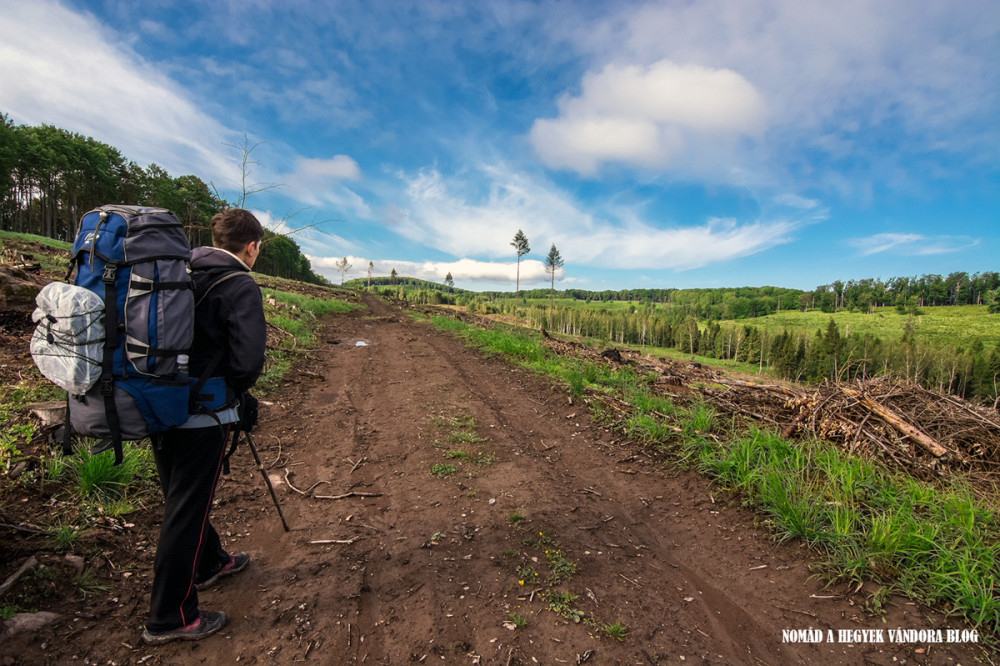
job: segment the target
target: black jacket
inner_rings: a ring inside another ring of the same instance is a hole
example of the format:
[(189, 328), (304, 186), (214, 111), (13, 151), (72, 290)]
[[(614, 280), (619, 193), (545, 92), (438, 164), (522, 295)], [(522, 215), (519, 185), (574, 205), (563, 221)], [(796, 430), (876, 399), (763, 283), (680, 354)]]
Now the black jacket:
[[(204, 373), (212, 358), (221, 350), (222, 356), (211, 376), (225, 378), (229, 386), (237, 393), (252, 388), (262, 371), (265, 357), (266, 329), (261, 292), (246, 266), (238, 259), (224, 250), (208, 247), (197, 247), (192, 252), (191, 268), (195, 277), (195, 331), (190, 356), (190, 374), (198, 378)], [(219, 282), (205, 293), (205, 286), (214, 282), (220, 277), (233, 272), (237, 273)]]

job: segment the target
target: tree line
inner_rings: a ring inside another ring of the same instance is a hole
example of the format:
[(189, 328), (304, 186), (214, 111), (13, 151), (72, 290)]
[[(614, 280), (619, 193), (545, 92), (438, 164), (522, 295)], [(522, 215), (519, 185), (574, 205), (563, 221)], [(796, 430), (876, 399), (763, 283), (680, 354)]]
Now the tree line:
[(541, 304), (527, 308), (525, 315), (530, 324), (567, 335), (605, 340), (622, 344), (671, 348), (687, 354), (755, 365), (761, 373), (766, 370), (777, 376), (795, 381), (818, 382), (827, 379), (845, 381), (887, 374), (903, 377), (927, 388), (996, 406), (1000, 376), (1000, 347), (988, 348), (979, 339), (965, 346), (950, 347), (918, 342), (915, 337), (913, 315), (904, 326), (902, 340), (885, 340), (869, 333), (843, 333), (831, 317), (825, 329), (811, 334), (787, 329), (777, 332), (743, 323), (711, 321), (700, 323), (690, 314), (680, 317), (651, 306), (637, 308), (633, 311), (605, 312), (591, 308), (556, 308), (551, 312)]
[(944, 276), (937, 273), (911, 277), (896, 277), (885, 280), (871, 278), (845, 281), (837, 280), (828, 285), (821, 285), (811, 292), (804, 293), (801, 302), (802, 308), (811, 308), (831, 312), (841, 309), (868, 311), (879, 306), (920, 307), (944, 305), (987, 305), (992, 303), (1000, 286), (1000, 273), (993, 271), (970, 273), (963, 271), (957, 271)]
[[(14, 124), (6, 113), (0, 113), (0, 230), (32, 234), (72, 242), (80, 219), (86, 212), (104, 204), (115, 203), (161, 207), (172, 211), (184, 225), (192, 247), (211, 244), (210, 220), (215, 214), (231, 206), (196, 175), (173, 176), (154, 163), (145, 168), (128, 159), (115, 147), (51, 125), (30, 126)], [(265, 231), (265, 239), (255, 269), (264, 274), (321, 284), (328, 282), (312, 271), (311, 265), (296, 243), (287, 237)]]

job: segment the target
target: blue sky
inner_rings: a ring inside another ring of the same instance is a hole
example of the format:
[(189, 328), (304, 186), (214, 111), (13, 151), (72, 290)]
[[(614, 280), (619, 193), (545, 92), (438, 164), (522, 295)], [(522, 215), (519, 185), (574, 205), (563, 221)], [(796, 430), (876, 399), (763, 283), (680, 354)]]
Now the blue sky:
[(533, 250), (521, 262), (521, 286), (548, 286), (542, 262), (553, 242), (566, 261), (557, 286), (590, 289), (772, 285), (808, 289), (834, 280), (996, 270), (1000, 216), (1000, 6), (993, 0), (811, 2), (802, 0), (674, 2), (303, 1), (11, 0), (0, 6), (0, 106), (16, 123), (56, 125), (109, 143), (140, 164), (157, 163), (175, 176), (193, 172), (232, 198), (239, 192), (239, 144), (254, 145), (251, 184), (278, 186), (251, 196), (246, 204), (273, 228), (291, 231), (314, 224), (293, 236), (321, 272), (339, 282), (333, 262), (347, 255), (353, 276), (391, 272), (439, 281), (450, 271), (458, 287), (512, 290), (516, 259), (510, 241), (521, 228)]

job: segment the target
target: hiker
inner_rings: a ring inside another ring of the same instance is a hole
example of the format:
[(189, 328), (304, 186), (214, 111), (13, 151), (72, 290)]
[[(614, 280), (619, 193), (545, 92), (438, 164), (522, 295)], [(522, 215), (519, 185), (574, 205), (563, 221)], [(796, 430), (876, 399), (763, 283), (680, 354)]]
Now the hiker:
[[(199, 610), (197, 590), (212, 586), (221, 578), (242, 572), (251, 564), (248, 553), (229, 554), (223, 548), (218, 534), (209, 520), (215, 488), (224, 462), (226, 443), (232, 429), (240, 419), (236, 405), (241, 395), (256, 408), (256, 402), (247, 392), (255, 383), (264, 365), (266, 330), (261, 293), (250, 272), (259, 254), (264, 232), (260, 222), (247, 210), (232, 208), (214, 216), (211, 221), (213, 247), (200, 247), (192, 250), (191, 268), (195, 283), (195, 328), (189, 363), (190, 377), (199, 377), (207, 371), (210, 377), (224, 379), (225, 397), (220, 408), (193, 414), (185, 424), (152, 437), (154, 455), (165, 500), (163, 520), (155, 557), (149, 617), (142, 635), (145, 642), (154, 644), (177, 640), (196, 640), (212, 635), (224, 627), (228, 619), (224, 612)], [(207, 393), (199, 392), (198, 398), (205, 401)], [(212, 379), (203, 388), (209, 393)]]

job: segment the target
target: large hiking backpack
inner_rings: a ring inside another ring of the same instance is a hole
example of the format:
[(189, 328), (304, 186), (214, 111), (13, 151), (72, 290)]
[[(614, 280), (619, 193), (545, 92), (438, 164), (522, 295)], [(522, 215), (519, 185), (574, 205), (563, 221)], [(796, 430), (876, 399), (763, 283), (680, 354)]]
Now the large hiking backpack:
[[(53, 283), (41, 291), (34, 319), (39, 323), (32, 341), (32, 354), (43, 373), (68, 391), (69, 424), (75, 433), (99, 438), (115, 450), (116, 465), (122, 461), (121, 441), (140, 439), (184, 423), (188, 419), (190, 384), (185, 368), (179, 368), (178, 357), (187, 354), (193, 338), (194, 306), (193, 284), (189, 269), (190, 249), (182, 226), (170, 210), (108, 204), (85, 214), (80, 223), (69, 272), (77, 271), (72, 285)], [(94, 317), (95, 295), (103, 304), (103, 316)], [(102, 318), (103, 337), (98, 327)]]

